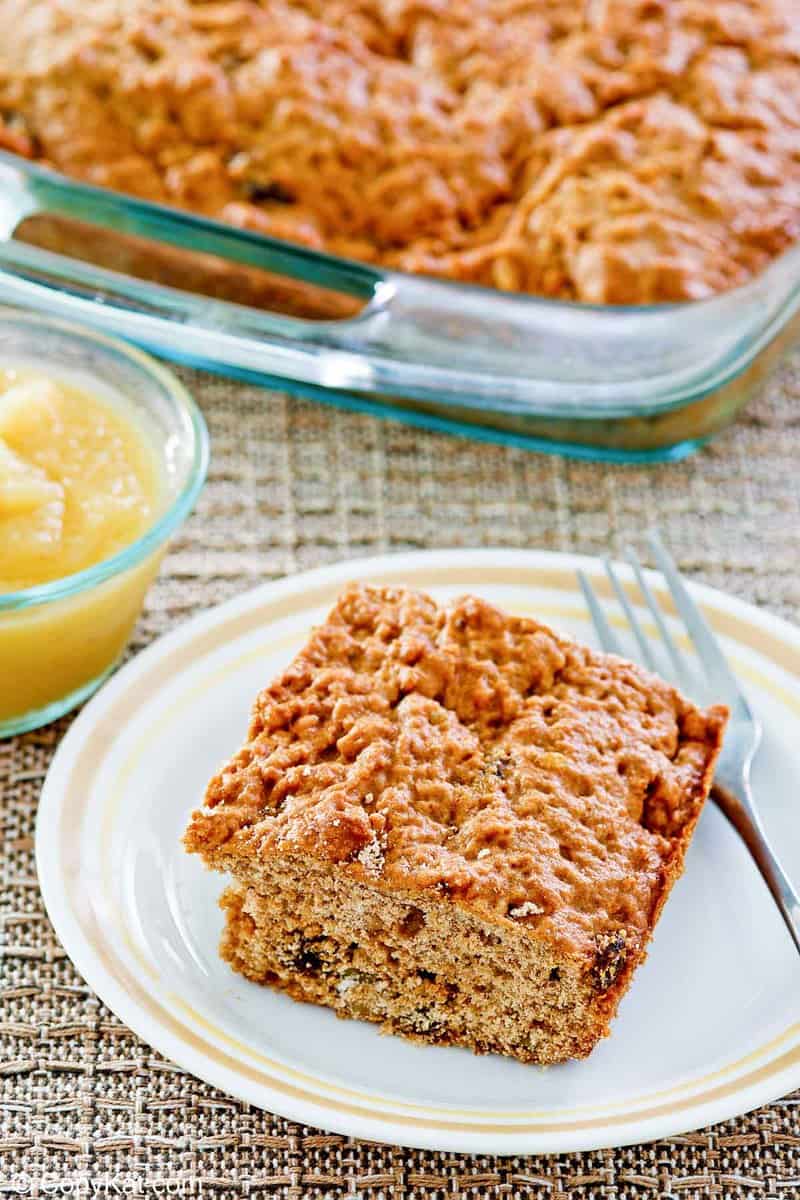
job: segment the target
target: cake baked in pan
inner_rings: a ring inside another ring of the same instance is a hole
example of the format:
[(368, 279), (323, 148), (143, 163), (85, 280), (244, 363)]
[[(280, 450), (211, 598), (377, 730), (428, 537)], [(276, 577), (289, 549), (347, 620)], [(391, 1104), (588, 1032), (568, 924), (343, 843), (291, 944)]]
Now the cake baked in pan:
[(605, 1036), (669, 894), (709, 789), (726, 719), (722, 707), (702, 712), (665, 683), (622, 659), (593, 652), (528, 619), (510, 617), (474, 596), (443, 606), (412, 590), (351, 585), (285, 672), (256, 698), (246, 742), (210, 783), (204, 807), (192, 814), (185, 847), (234, 879), (220, 900), (227, 917), (220, 953), (246, 977), (422, 1042), (459, 1045), (545, 1064), (583, 1057)]
[(800, 57), (797, 0), (448, 0), (92, 0), (0, 0), (0, 146), (42, 160), (79, 179), (192, 211), (332, 253), (425, 274), (566, 299), (612, 304), (700, 299), (745, 282), (800, 235)]

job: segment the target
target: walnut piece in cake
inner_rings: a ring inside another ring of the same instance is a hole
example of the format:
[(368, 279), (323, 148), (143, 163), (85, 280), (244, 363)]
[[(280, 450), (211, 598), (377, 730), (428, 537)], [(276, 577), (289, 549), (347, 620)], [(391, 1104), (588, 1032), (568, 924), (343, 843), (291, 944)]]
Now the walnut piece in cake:
[(420, 1041), (463, 1046), (543, 1064), (584, 1057), (607, 1032), (675, 880), (711, 782), (727, 715), (721, 706), (702, 712), (662, 681), (620, 658), (596, 653), (531, 620), (509, 616), (473, 596), (440, 607), (427, 596), (401, 588), (351, 585), (288, 668), (257, 697), (246, 742), (208, 786), (205, 807), (194, 813), (184, 840), (188, 850), (235, 879), (220, 900), (228, 918), (220, 952), (236, 971), (257, 981)]

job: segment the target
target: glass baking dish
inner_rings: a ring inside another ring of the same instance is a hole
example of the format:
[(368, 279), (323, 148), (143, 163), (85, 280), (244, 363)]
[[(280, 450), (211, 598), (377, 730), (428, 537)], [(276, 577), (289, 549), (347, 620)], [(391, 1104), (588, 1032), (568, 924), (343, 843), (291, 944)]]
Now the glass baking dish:
[(172, 359), (409, 422), (491, 440), (605, 460), (652, 461), (679, 457), (698, 447), (733, 418), (800, 333), (800, 244), (787, 251), (748, 285), (705, 301), (646, 307), (603, 307), (499, 293), (482, 287), (426, 279), (350, 261), (75, 182), (14, 155), (0, 151), (0, 301), (45, 311), (114, 332)]

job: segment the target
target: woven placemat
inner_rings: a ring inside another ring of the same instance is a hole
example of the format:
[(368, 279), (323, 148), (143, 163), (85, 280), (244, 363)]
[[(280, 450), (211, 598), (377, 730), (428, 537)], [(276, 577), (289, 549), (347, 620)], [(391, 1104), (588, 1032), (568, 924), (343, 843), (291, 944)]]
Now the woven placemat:
[[(132, 652), (192, 614), (263, 580), (346, 557), (419, 547), (494, 545), (612, 553), (657, 520), (686, 575), (725, 589), (792, 619), (800, 615), (800, 359), (786, 365), (734, 427), (689, 461), (655, 468), (604, 467), (429, 434), (190, 372), (183, 375), (205, 410), (214, 443), (210, 479), (195, 512), (175, 541), (138, 627)], [(654, 1144), (590, 1153), (506, 1159), (402, 1150), (324, 1134), (236, 1102), (160, 1058), (123, 1026), (87, 988), (66, 957), (45, 917), (35, 875), (32, 836), (38, 793), (51, 756), (69, 723), (65, 721), (0, 745), (3, 905), (6, 946), (3, 975), (0, 1135), (0, 1195), (58, 1196), (113, 1195), (435, 1200), (457, 1197), (499, 1198), (784, 1197), (800, 1195), (800, 1093), (713, 1128)]]

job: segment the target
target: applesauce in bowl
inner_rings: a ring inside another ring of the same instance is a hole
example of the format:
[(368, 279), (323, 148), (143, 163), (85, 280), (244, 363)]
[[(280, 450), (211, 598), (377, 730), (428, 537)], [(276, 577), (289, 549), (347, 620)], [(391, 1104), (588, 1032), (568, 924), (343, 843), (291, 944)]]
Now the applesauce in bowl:
[(125, 648), (170, 536), (189, 512), (203, 483), (208, 459), (208, 436), (200, 411), (175, 377), (146, 355), (109, 337), (33, 315), (0, 311), (0, 737), (45, 724), (85, 699), (110, 672)]

